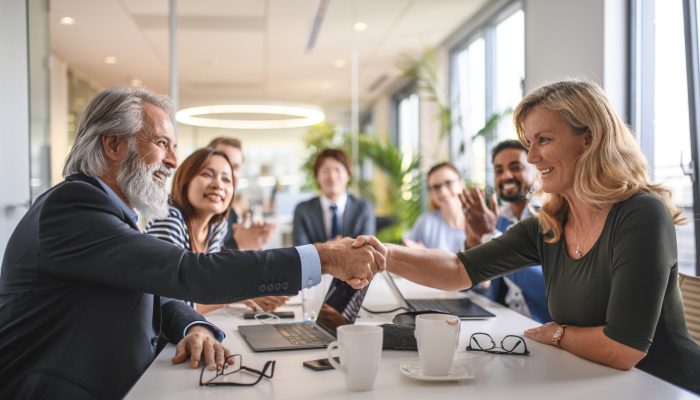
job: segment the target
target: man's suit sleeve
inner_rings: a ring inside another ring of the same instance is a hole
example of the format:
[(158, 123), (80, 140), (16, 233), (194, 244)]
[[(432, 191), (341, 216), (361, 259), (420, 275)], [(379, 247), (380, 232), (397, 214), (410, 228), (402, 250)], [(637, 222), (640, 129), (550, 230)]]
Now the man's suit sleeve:
[(205, 318), (184, 302), (179, 300), (168, 298), (161, 298), (162, 322), (162, 331), (171, 343), (177, 343), (186, 335), (185, 328), (192, 324), (200, 323), (210, 329), (219, 342), (223, 341), (225, 336), (224, 332), (213, 324), (207, 322)]
[(134, 291), (204, 303), (227, 303), (258, 296), (293, 294), (300, 290), (301, 282), (300, 256), (294, 248), (259, 251), (226, 251), (210, 254), (194, 254), (146, 234), (141, 234), (125, 222), (123, 212), (114, 205), (104, 192), (87, 183), (75, 182), (58, 188), (52, 192), (42, 208), (38, 237), (41, 266), (47, 273), (75, 280), (82, 280)]

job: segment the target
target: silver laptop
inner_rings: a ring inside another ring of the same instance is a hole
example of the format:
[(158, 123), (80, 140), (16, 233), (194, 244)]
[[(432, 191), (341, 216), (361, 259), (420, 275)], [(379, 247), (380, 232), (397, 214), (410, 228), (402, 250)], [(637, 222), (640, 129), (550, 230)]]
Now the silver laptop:
[(441, 298), (427, 299), (407, 299), (404, 297), (390, 273), (386, 272), (383, 277), (401, 305), (410, 311), (432, 311), (452, 314), (460, 317), (460, 319), (484, 319), (494, 317), (494, 315), (466, 298), (440, 299)]
[(257, 352), (283, 350), (323, 348), (336, 339), (336, 331), (339, 326), (354, 323), (361, 308), (362, 302), (368, 289), (369, 285), (362, 289), (354, 289), (346, 283), (334, 278), (331, 283), (315, 322), (300, 322), (273, 324), (251, 325), (243, 325), (238, 327), (239, 332), (252, 350)]

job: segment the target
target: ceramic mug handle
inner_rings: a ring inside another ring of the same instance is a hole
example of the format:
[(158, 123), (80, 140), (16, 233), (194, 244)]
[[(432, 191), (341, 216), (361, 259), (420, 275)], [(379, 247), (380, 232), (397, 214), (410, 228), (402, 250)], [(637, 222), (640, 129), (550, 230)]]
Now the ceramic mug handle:
[(342, 361), (341, 359), (341, 363), (336, 362), (334, 356), (331, 354), (333, 350), (338, 349), (339, 345), (338, 341), (334, 341), (327, 346), (327, 357), (330, 364), (336, 369), (340, 371), (345, 373), (346, 371), (345, 367), (342, 365)]

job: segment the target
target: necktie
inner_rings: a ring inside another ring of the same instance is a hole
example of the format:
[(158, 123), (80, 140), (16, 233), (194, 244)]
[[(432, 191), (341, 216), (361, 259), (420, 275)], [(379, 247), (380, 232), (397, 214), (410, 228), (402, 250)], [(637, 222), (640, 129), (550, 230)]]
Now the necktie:
[(330, 205), (331, 215), (331, 232), (330, 239), (334, 239), (335, 237), (339, 235), (339, 221), (337, 209), (338, 209), (337, 205), (333, 204), (334, 205)]

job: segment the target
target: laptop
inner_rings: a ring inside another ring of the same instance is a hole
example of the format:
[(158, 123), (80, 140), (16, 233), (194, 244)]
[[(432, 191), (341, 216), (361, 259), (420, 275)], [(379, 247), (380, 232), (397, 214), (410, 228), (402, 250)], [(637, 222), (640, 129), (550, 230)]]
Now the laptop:
[(354, 289), (346, 283), (334, 278), (331, 283), (315, 322), (310, 321), (274, 324), (244, 325), (238, 327), (238, 331), (253, 351), (258, 352), (284, 350), (323, 348), (336, 339), (337, 327), (354, 323), (361, 308), (362, 302), (370, 285), (360, 289)]
[(443, 299), (439, 298), (429, 299), (406, 299), (399, 289), (392, 275), (388, 272), (383, 274), (384, 279), (387, 283), (394, 294), (401, 304), (400, 305), (406, 308), (410, 311), (422, 312), (423, 311), (432, 311), (451, 314), (458, 316), (462, 319), (484, 319), (494, 317), (495, 315), (475, 304), (466, 298), (461, 298)]

